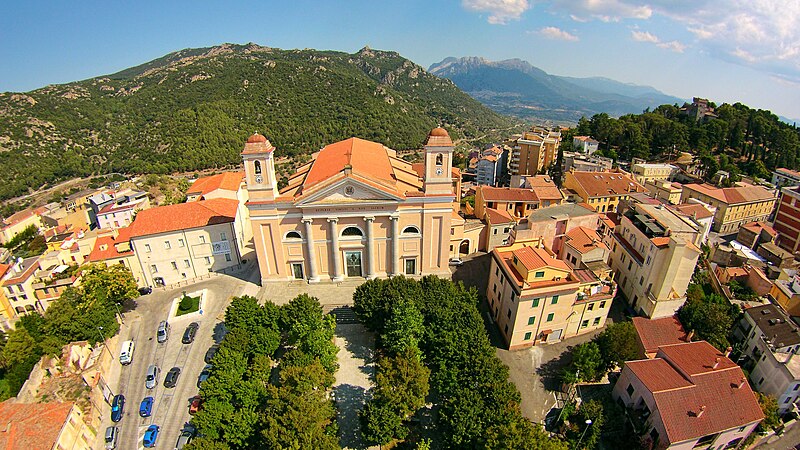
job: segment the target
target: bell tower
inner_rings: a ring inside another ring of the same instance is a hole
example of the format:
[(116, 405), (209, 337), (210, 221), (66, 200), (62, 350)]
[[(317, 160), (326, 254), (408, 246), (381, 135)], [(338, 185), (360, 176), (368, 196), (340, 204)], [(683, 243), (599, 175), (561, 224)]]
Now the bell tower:
[(424, 148), (425, 152), (425, 170), (423, 180), (423, 190), (425, 194), (453, 194), (452, 175), (452, 160), (454, 147), (447, 131), (443, 128), (437, 127), (430, 132)]
[(241, 153), (245, 170), (245, 177), (247, 185), (250, 202), (257, 202), (274, 201), (277, 194), (277, 182), (275, 175), (274, 159), (273, 154), (275, 149), (265, 136), (256, 133), (249, 137), (245, 144), (243, 152)]

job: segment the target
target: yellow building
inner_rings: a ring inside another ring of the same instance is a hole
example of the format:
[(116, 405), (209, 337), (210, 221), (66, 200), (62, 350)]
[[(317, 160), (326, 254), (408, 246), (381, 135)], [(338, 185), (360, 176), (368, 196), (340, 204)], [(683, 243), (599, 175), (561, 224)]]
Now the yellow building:
[(624, 173), (618, 172), (586, 172), (572, 171), (566, 173), (563, 187), (575, 192), (580, 199), (575, 199), (588, 205), (598, 212), (615, 212), (621, 200), (626, 200), (631, 193), (647, 191), (644, 187)]
[(767, 221), (773, 210), (776, 200), (776, 195), (760, 186), (746, 185), (728, 188), (720, 188), (707, 184), (685, 184), (681, 197), (681, 202), (684, 203), (691, 198), (697, 199), (712, 206), (717, 208), (714, 218), (712, 230), (723, 234), (736, 233), (741, 225), (751, 222), (760, 221)]
[(565, 338), (589, 332), (604, 326), (615, 291), (614, 281), (600, 279), (590, 270), (580, 269), (574, 270), (543, 248), (538, 248), (526, 243), (517, 243), (509, 246), (494, 248), (486, 293), (490, 311), (509, 349), (513, 350), (529, 347), (539, 343), (553, 343)]

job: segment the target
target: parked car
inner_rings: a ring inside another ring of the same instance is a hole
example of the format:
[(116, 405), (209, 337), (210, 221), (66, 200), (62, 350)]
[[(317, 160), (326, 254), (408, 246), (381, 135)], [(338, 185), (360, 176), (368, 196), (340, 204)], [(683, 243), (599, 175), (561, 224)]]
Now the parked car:
[(116, 448), (118, 442), (119, 436), (119, 428), (115, 426), (108, 426), (105, 432), (104, 442), (106, 450), (112, 450)]
[(449, 265), (452, 266), (460, 266), (464, 263), (463, 262), (460, 258), (451, 258), (449, 262)]
[(125, 399), (124, 395), (120, 394), (114, 396), (112, 401), (111, 416), (111, 420), (114, 422), (118, 422), (121, 420), (124, 409)]
[(168, 372), (165, 377), (164, 382), (164, 387), (169, 388), (173, 388), (176, 386), (178, 378), (182, 370), (178, 367), (172, 367)]
[(139, 413), (140, 417), (149, 417), (152, 413), (152, 409), (154, 401), (154, 398), (150, 396), (144, 398), (140, 404)]
[(153, 389), (157, 385), (157, 381), (160, 370), (159, 366), (154, 365), (150, 365), (147, 370), (146, 375), (145, 385), (147, 389)]
[(155, 444), (157, 440), (159, 431), (160, 431), (160, 427), (154, 424), (149, 426), (146, 430), (144, 434), (143, 441), (143, 446), (146, 448), (151, 448), (155, 447)]
[(198, 395), (191, 399), (191, 402), (189, 408), (189, 415), (193, 415), (202, 409), (203, 399)]
[(167, 321), (160, 321), (157, 332), (157, 342), (162, 343), (166, 342), (169, 336), (170, 326)]
[(192, 343), (199, 328), (199, 324), (196, 322), (192, 322), (186, 328), (182, 338), (182, 344), (188, 344)]
[(152, 287), (148, 286), (144, 287), (137, 288), (140, 295), (148, 295), (152, 293)]
[(194, 436), (194, 428), (187, 425), (181, 431), (175, 446), (175, 450), (181, 450), (191, 441)]
[(198, 388), (200, 388), (202, 384), (202, 383), (206, 381), (210, 375), (212, 366), (208, 365), (201, 371), (201, 372), (198, 378), (197, 385)]
[(219, 348), (219, 344), (213, 344), (208, 350), (205, 355), (204, 359), (205, 363), (210, 364), (212, 361), (214, 356), (218, 350)]

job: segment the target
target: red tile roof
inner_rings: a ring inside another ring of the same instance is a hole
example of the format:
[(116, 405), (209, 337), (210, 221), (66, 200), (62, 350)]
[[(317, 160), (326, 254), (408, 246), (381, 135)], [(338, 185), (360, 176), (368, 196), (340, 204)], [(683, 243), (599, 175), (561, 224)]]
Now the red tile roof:
[(486, 220), (491, 224), (499, 224), (512, 223), (516, 222), (515, 219), (504, 210), (501, 210), (493, 208), (486, 208)]
[(596, 231), (582, 226), (580, 226), (572, 229), (566, 233), (568, 243), (579, 252), (582, 254), (589, 252), (598, 248), (607, 249), (609, 248), (602, 242), (600, 237)]
[(634, 317), (632, 320), (634, 327), (646, 353), (655, 353), (662, 345), (669, 345), (687, 342), (687, 333), (676, 316), (671, 316), (658, 319), (649, 319), (641, 317)]
[(660, 419), (663, 423), (670, 444), (697, 439), (708, 435), (758, 422), (764, 417), (755, 395), (746, 381), (743, 370), (705, 341), (662, 346), (655, 359), (625, 363), (653, 394)]
[(513, 255), (529, 270), (535, 270), (546, 267), (550, 267), (568, 271), (570, 271), (569, 267), (564, 261), (556, 259), (549, 255), (545, 249), (529, 247), (527, 246), (513, 251)]
[(703, 219), (713, 217), (713, 213), (704, 206), (700, 204), (683, 204), (675, 206), (675, 209), (687, 216), (696, 218), (697, 219)]
[(726, 188), (719, 188), (715, 186), (707, 184), (686, 184), (683, 188), (695, 191), (708, 196), (726, 204), (734, 204), (761, 201), (775, 199), (774, 195), (765, 189), (759, 186), (742, 186)]
[(73, 406), (73, 402), (61, 403), (38, 403), (34, 404), (20, 403), (13, 403), (12, 399), (0, 403), (0, 421), (3, 425), (3, 430), (0, 434), (0, 449), (9, 450), (49, 450), (54, 448), (57, 440)]
[(237, 172), (226, 172), (211, 176), (198, 178), (187, 191), (187, 195), (197, 195), (202, 196), (218, 189), (233, 191), (238, 191), (244, 177), (244, 172), (239, 171)]
[(576, 171), (571, 173), (577, 182), (590, 197), (603, 197), (621, 195), (627, 194), (633, 192), (646, 192), (645, 188), (625, 174), (614, 172), (584, 172)]
[(239, 204), (237, 200), (222, 198), (206, 200), (158, 207), (140, 211), (133, 222), (129, 227), (131, 238), (155, 234), (219, 224), (234, 222)]

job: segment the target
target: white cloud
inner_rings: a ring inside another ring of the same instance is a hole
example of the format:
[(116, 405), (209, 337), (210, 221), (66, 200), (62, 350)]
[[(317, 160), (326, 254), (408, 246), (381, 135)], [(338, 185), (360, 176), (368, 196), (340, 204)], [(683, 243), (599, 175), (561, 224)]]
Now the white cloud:
[(466, 9), (470, 11), (485, 13), (489, 14), (487, 21), (491, 24), (505, 24), (512, 20), (516, 20), (520, 19), (521, 15), (530, 8), (528, 0), (462, 0), (462, 6)]
[(579, 39), (577, 36), (566, 31), (560, 29), (556, 27), (548, 26), (550, 27), (545, 27), (539, 30), (538, 33), (546, 38), (551, 39), (557, 40), (572, 41), (578, 41)]
[(675, 40), (671, 41), (665, 42), (653, 34), (645, 31), (632, 30), (631, 35), (635, 41), (651, 43), (656, 45), (657, 47), (675, 52), (682, 53), (687, 46)]

